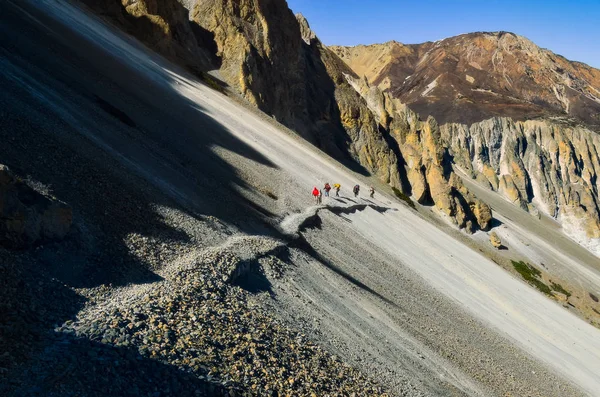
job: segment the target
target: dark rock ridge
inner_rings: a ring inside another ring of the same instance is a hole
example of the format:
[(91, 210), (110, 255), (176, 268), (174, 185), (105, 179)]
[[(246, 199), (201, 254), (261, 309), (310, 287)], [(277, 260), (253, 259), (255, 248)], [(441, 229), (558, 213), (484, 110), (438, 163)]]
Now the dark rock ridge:
[(6, 166), (0, 164), (0, 246), (17, 249), (26, 248), (35, 244), (64, 238), (71, 228), (73, 217), (71, 208), (65, 204), (45, 196), (37, 192), (15, 176)]
[(203, 30), (197, 25), (189, 23), (188, 12), (182, 3), (177, 0), (80, 0), (100, 16), (109, 20), (123, 30), (132, 35), (153, 49), (170, 59), (197, 72), (205, 71), (218, 64), (218, 59), (214, 57), (215, 47), (210, 33)]

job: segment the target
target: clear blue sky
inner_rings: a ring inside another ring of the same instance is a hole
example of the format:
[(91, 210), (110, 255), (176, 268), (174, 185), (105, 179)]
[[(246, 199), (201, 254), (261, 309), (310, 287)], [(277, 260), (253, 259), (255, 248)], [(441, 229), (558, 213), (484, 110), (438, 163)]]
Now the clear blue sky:
[(288, 0), (288, 5), (295, 13), (300, 12), (307, 18), (313, 30), (326, 45), (350, 45), (379, 43), (394, 40), (407, 44), (420, 43), (475, 31), (509, 31), (527, 37), (541, 47), (546, 48), (569, 59), (583, 62), (600, 69), (600, 0), (484, 0), (434, 0), (430, 1), (378, 0)]

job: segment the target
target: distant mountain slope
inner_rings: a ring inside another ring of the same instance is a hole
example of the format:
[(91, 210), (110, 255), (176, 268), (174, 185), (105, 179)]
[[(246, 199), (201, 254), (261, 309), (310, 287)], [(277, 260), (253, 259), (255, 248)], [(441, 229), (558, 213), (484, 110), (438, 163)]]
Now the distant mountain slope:
[(600, 71), (579, 62), (573, 62), (538, 46), (526, 38), (507, 32), (478, 32), (415, 45), (404, 45), (395, 41), (367, 46), (345, 47), (329, 47), (360, 75), (366, 76), (369, 82), (386, 90), (423, 116), (432, 115), (441, 123), (451, 122), (470, 123), (479, 121), (495, 116), (504, 116), (522, 120), (540, 116), (557, 115), (569, 116), (593, 128), (600, 128)]
[(596, 133), (600, 128), (600, 71), (578, 62), (573, 62), (537, 46), (527, 39), (511, 33), (497, 32), (493, 33), (472, 33), (417, 45), (406, 45), (393, 41), (376, 45), (349, 47), (328, 47), (369, 84), (378, 88), (391, 98), (407, 105), (424, 119), (428, 116), (434, 116), (440, 124), (441, 135), (438, 144), (447, 149), (453, 165), (492, 190), (499, 191), (505, 198), (532, 213), (539, 211), (559, 220), (571, 236), (594, 252), (600, 253), (600, 201), (598, 197), (600, 165), (600, 136)]

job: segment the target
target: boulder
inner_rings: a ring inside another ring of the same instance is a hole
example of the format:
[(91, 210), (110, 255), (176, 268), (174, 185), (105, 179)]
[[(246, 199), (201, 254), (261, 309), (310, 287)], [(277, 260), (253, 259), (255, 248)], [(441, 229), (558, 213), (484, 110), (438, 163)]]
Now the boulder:
[(494, 248), (500, 249), (503, 246), (501, 240), (498, 235), (494, 232), (491, 232), (489, 236), (490, 238), (490, 242)]
[(485, 231), (489, 229), (491, 223), (492, 217), (492, 212), (489, 206), (484, 202), (476, 198), (471, 205), (471, 209), (475, 218), (480, 229)]
[(37, 192), (12, 174), (8, 167), (0, 164), (0, 245), (8, 248), (17, 249), (25, 248), (48, 241), (59, 240), (65, 237), (71, 228), (73, 217), (71, 208), (65, 204), (54, 199), (45, 196)]

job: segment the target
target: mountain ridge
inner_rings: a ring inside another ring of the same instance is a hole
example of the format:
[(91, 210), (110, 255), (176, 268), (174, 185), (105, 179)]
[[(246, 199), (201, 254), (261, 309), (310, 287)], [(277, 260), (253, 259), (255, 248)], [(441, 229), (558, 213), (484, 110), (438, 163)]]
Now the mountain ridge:
[[(360, 69), (368, 51), (374, 48), (393, 51), (395, 56), (391, 60), (380, 59), (376, 68), (364, 71), (369, 82), (387, 90), (424, 116), (433, 115), (442, 124), (448, 122), (473, 123), (495, 116), (506, 116), (521, 120), (533, 117), (559, 115), (572, 118), (597, 131), (600, 126), (600, 71), (581, 62), (573, 62), (546, 49), (541, 48), (528, 39), (510, 32), (500, 31), (496, 32), (473, 32), (425, 43), (407, 45), (394, 41), (368, 46), (343, 47), (337, 46), (329, 47), (356, 70)], [(398, 51), (398, 47), (404, 47), (405, 51)], [(428, 85), (435, 85), (428, 91)]]
[[(536, 42), (526, 36), (512, 31), (498, 30), (495, 31), (492, 30), (488, 31), (475, 31), (462, 33), (434, 40), (427, 40), (419, 42), (410, 43), (392, 39), (382, 42), (364, 43), (360, 43), (352, 45), (334, 44), (325, 44), (329, 47), (351, 48), (358, 47), (366, 47), (391, 44), (398, 44), (406, 46), (417, 46), (427, 44), (431, 44), (457, 37), (478, 34), (487, 34), (491, 35), (506, 34), (510, 34), (535, 43)], [(575, 63), (585, 67), (600, 70), (600, 67), (593, 66), (585, 62), (572, 59), (558, 53), (554, 52), (551, 48), (538, 46), (541, 50), (548, 51), (570, 63)]]

